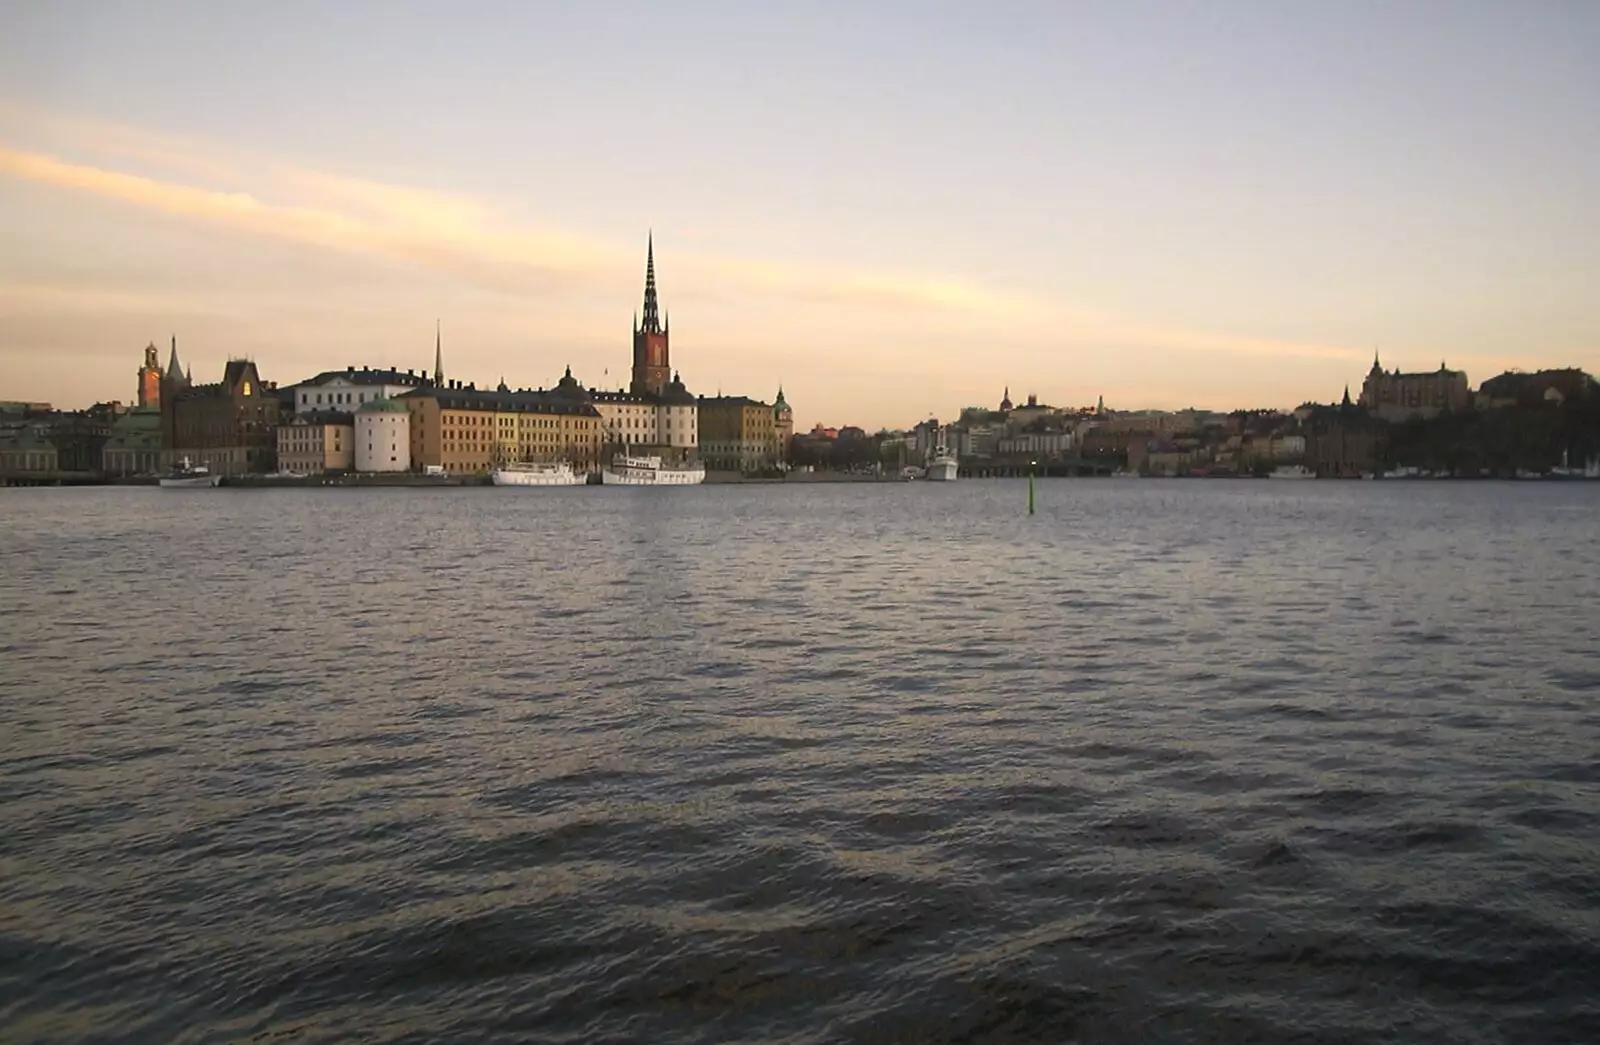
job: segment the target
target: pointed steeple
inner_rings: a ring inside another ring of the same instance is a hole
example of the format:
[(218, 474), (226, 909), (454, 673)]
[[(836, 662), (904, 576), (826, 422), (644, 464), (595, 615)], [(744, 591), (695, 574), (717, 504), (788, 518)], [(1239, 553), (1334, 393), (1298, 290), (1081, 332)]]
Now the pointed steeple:
[(1341, 406), (1347, 408), (1353, 406), (1348, 383), (1344, 389), (1343, 400), (1342, 398)]
[(661, 333), (658, 298), (653, 258), (653, 229), (647, 238), (647, 268), (644, 294), (642, 323), (637, 329), (649, 333)]
[(1381, 373), (1382, 371), (1378, 350), (1375, 345), (1374, 354), (1374, 358), (1371, 372), (1376, 373)]
[(440, 320), (436, 319), (436, 354), (433, 381), (435, 386), (442, 387), (444, 383), (444, 377), (442, 361), (442, 332)]
[(172, 334), (169, 361), (166, 370), (166, 374), (171, 380), (176, 380), (183, 376), (183, 370), (176, 349), (176, 337)]

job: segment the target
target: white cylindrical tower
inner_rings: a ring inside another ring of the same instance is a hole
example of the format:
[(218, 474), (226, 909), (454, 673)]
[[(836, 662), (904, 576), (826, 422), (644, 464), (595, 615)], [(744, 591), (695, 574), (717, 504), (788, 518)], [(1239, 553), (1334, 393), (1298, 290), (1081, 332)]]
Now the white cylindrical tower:
[(409, 434), (410, 414), (404, 404), (381, 396), (362, 405), (355, 415), (355, 446), (354, 463), (356, 472), (406, 472), (411, 468)]

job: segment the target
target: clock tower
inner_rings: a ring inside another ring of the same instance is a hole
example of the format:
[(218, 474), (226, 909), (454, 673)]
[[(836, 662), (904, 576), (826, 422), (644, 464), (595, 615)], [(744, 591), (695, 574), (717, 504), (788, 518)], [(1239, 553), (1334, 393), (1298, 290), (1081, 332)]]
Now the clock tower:
[(661, 395), (671, 381), (669, 342), (669, 322), (663, 322), (659, 309), (653, 258), (653, 232), (647, 242), (647, 264), (642, 319), (637, 320), (633, 332), (633, 365), (630, 391), (637, 395)]

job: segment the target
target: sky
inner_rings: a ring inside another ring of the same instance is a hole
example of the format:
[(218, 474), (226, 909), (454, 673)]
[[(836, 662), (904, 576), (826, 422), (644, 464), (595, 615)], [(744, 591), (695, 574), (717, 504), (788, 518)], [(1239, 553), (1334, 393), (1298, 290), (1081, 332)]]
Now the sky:
[(536, 2), (11, 0), (0, 6), (0, 397), (75, 405), (133, 397), (143, 346), (175, 338), (197, 381), (217, 380), (228, 357), (255, 358), (264, 379), (288, 383), (344, 365), (431, 367), (437, 320), (451, 378), (548, 387), (568, 364), (585, 384), (621, 387), (631, 360), (630, 323), (641, 302), (646, 236), (653, 232), (661, 299), (672, 320), (672, 361), (691, 391), (772, 398), (781, 383), (800, 423), (900, 427), (1012, 394), (1062, 406), (1257, 408), (1336, 400), (1380, 355), (1386, 368), (1462, 367), (1474, 384), (1509, 367), (1600, 366), (1600, 3), (1578, 0), (1091, 2), (1008, 0)]

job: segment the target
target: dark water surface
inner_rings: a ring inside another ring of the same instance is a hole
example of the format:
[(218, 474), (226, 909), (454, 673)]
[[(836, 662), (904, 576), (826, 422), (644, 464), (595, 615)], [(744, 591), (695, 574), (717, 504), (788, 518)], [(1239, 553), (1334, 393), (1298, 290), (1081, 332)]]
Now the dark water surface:
[(23, 490), (0, 493), (0, 811), (0, 1038), (8, 1042), (1019, 1042), (1600, 1042), (1600, 484), (1044, 482), (1031, 520), (1021, 483), (656, 490), (294, 491)]

